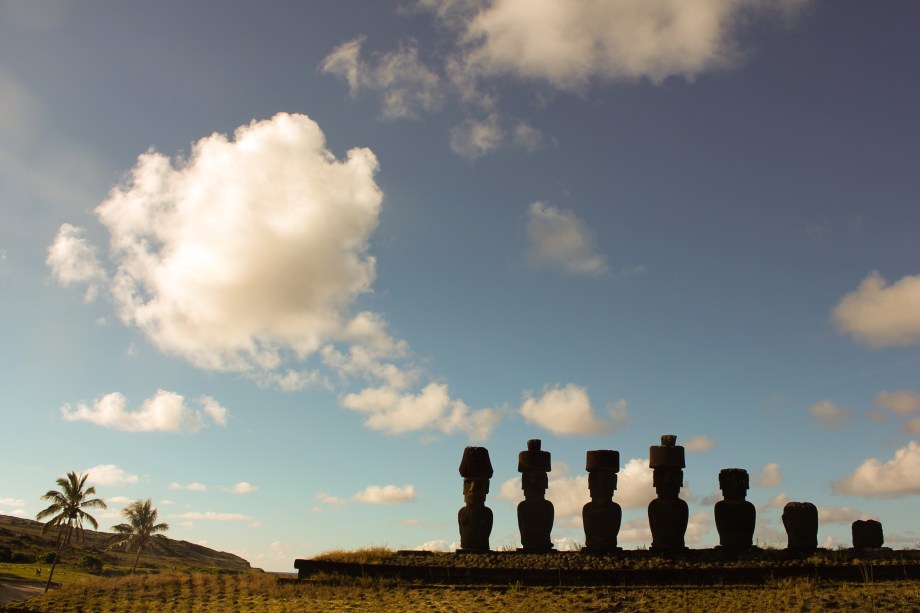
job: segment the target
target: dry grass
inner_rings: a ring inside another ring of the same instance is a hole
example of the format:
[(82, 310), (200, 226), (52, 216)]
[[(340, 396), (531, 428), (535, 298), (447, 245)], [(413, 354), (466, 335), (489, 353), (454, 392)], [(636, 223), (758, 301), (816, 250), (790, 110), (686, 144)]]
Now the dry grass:
[(669, 587), (595, 588), (416, 586), (385, 580), (331, 578), (321, 581), (284, 582), (274, 575), (253, 573), (231, 575), (199, 573), (165, 574), (115, 578), (97, 578), (65, 586), (44, 596), (13, 604), (28, 610), (52, 613), (99, 612), (211, 612), (242, 611), (265, 612), (300, 611), (364, 611), (368, 610), (457, 612), (462, 611), (666, 611), (691, 610), (748, 611), (752, 610), (817, 611), (830, 609), (920, 611), (920, 583), (907, 581), (858, 584), (835, 584), (806, 579), (781, 580), (764, 586)]

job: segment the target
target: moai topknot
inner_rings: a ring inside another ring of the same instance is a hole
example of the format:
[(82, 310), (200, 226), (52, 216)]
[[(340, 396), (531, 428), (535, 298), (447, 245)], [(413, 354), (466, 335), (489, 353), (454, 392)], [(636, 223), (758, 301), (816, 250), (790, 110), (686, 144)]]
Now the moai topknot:
[(493, 474), (493, 470), (487, 449), (483, 447), (465, 447), (459, 471), (464, 480), (463, 489), (465, 504), (459, 511), (458, 518), (460, 537), (460, 551), (489, 551), (489, 538), (493, 524), (492, 510), (485, 506), (485, 500), (489, 490), (489, 481)]
[(586, 469), (589, 474), (588, 485), (591, 497), (591, 501), (584, 505), (582, 514), (585, 534), (585, 546), (582, 551), (590, 553), (609, 553), (622, 550), (617, 545), (617, 537), (621, 525), (622, 515), (621, 507), (612, 500), (617, 484), (617, 474), (619, 470), (619, 452), (614, 450), (594, 450), (586, 452)]
[(684, 447), (676, 445), (676, 435), (661, 435), (661, 446), (651, 446), (649, 465), (653, 470), (653, 483), (657, 493), (657, 498), (651, 501), (648, 507), (648, 516), (653, 539), (651, 547), (652, 551), (669, 551), (685, 549), (684, 538), (688, 523), (688, 504), (678, 497), (683, 483), (683, 469), (685, 465)]
[(756, 510), (753, 504), (745, 499), (749, 484), (749, 476), (746, 470), (738, 468), (729, 468), (720, 470), (719, 477), (719, 485), (725, 499), (717, 502), (714, 509), (716, 526), (720, 537), (720, 546), (727, 549), (737, 550), (750, 549), (753, 544), (753, 536), (756, 519)]
[(788, 536), (788, 549), (796, 551), (807, 552), (817, 550), (818, 512), (816, 506), (808, 502), (790, 502), (785, 505), (782, 516), (782, 520)]
[(548, 487), (548, 474), (551, 470), (550, 452), (541, 450), (541, 442), (538, 438), (527, 441), (527, 450), (519, 453), (518, 471), (522, 473), (522, 488), (526, 499), (520, 503), (517, 508), (519, 530), (521, 535), (522, 551), (529, 552), (546, 552), (552, 550), (551, 532), (554, 518), (554, 508), (552, 503), (545, 499), (545, 492)]
[(871, 520), (857, 520), (853, 522), (851, 527), (852, 533), (853, 547), (857, 549), (876, 548), (881, 548), (884, 543), (882, 525), (879, 521)]

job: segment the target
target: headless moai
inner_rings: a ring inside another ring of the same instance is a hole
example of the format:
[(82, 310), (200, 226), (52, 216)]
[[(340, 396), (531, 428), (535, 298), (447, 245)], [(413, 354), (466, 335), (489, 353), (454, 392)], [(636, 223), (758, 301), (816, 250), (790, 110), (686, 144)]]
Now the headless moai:
[(727, 549), (738, 550), (750, 549), (753, 545), (753, 536), (756, 520), (756, 510), (753, 504), (745, 499), (749, 484), (749, 476), (746, 470), (738, 468), (729, 468), (719, 471), (719, 485), (725, 499), (716, 503), (714, 508), (715, 520), (720, 539), (720, 546)]
[(807, 552), (817, 550), (818, 518), (818, 511), (814, 504), (807, 502), (790, 502), (785, 505), (782, 516), (782, 520), (788, 536), (788, 550)]
[(493, 470), (487, 449), (483, 447), (465, 447), (459, 471), (464, 480), (463, 490), (465, 505), (459, 510), (458, 517), (460, 536), (460, 551), (489, 551), (489, 538), (493, 524), (492, 510), (485, 506), (486, 497), (489, 491), (489, 481), (493, 474)]
[(538, 438), (527, 441), (528, 450), (519, 452), (518, 471), (522, 473), (522, 487), (525, 498), (517, 507), (518, 523), (522, 545), (521, 552), (546, 552), (552, 550), (551, 532), (554, 518), (554, 508), (552, 503), (544, 498), (548, 484), (548, 474), (551, 470), (550, 452), (541, 451), (541, 442)]
[(657, 493), (657, 498), (651, 501), (648, 507), (649, 524), (652, 534), (651, 551), (672, 551), (685, 549), (684, 538), (688, 523), (689, 512), (687, 503), (678, 497), (683, 483), (683, 469), (685, 465), (684, 447), (676, 445), (676, 435), (661, 435), (661, 446), (651, 446), (649, 464), (653, 471), (653, 483)]
[(884, 543), (882, 524), (878, 521), (874, 520), (857, 520), (852, 523), (852, 533), (853, 547), (857, 549), (877, 548), (881, 548)]
[(617, 484), (617, 474), (619, 470), (619, 452), (614, 450), (593, 450), (586, 453), (586, 469), (589, 474), (588, 483), (591, 499), (583, 508), (582, 515), (585, 534), (585, 547), (581, 550), (588, 553), (609, 553), (622, 550), (617, 545), (617, 537), (621, 525), (622, 515), (621, 507), (612, 500)]

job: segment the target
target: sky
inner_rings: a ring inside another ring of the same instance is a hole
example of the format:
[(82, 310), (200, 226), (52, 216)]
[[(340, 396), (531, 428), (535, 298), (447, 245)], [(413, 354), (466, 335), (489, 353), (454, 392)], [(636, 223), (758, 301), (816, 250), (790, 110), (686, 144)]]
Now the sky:
[(713, 513), (721, 468), (742, 467), (750, 473), (759, 544), (784, 547), (781, 511), (786, 501), (812, 501), (820, 510), (819, 544), (848, 547), (854, 519), (878, 518), (892, 548), (920, 546), (920, 77), (920, 3), (835, 0), (425, 0), (318, 2), (0, 0), (0, 433), (0, 513), (32, 518), (45, 506), (40, 496), (68, 471), (86, 472), (109, 509), (95, 515), (106, 530), (131, 500), (151, 498), (173, 537), (238, 554), (262, 569), (292, 572), (295, 558), (374, 545), (449, 550), (459, 543), (456, 515), (463, 502), (459, 465), (465, 445), (487, 446), (495, 472), (487, 504), (493, 511), (492, 549), (519, 545), (515, 506), (522, 498), (516, 455), (535, 437), (553, 456), (547, 498), (555, 504), (554, 541), (561, 550), (585, 542), (580, 509), (588, 499), (585, 451), (615, 448), (622, 458), (616, 501), (625, 509), (619, 541), (627, 549), (650, 545), (646, 506), (654, 496), (647, 456), (662, 434), (675, 434), (688, 453), (682, 496), (690, 505), (689, 547), (718, 545)]

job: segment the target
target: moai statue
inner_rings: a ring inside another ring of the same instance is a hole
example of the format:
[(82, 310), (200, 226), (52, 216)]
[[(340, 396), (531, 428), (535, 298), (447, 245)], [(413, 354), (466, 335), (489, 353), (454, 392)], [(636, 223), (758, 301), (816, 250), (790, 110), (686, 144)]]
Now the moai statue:
[(617, 545), (617, 537), (621, 525), (622, 515), (621, 507), (612, 500), (617, 484), (617, 474), (619, 470), (619, 452), (614, 450), (593, 450), (586, 453), (586, 469), (589, 474), (588, 485), (591, 497), (591, 501), (584, 505), (582, 514), (585, 534), (585, 546), (581, 551), (589, 553), (609, 553), (622, 550)]
[(882, 524), (875, 520), (857, 520), (852, 523), (852, 531), (853, 547), (857, 549), (876, 548), (881, 548), (884, 543)]
[(661, 446), (651, 446), (649, 465), (653, 470), (653, 483), (657, 493), (657, 498), (651, 501), (648, 507), (648, 516), (653, 539), (651, 547), (651, 551), (672, 551), (685, 549), (684, 536), (687, 528), (689, 515), (687, 503), (678, 497), (683, 483), (683, 469), (685, 465), (684, 447), (676, 445), (676, 435), (661, 435)]
[(753, 504), (745, 499), (749, 484), (749, 476), (746, 470), (738, 468), (729, 468), (720, 470), (719, 477), (719, 485), (725, 499), (716, 503), (714, 508), (716, 526), (720, 537), (720, 546), (727, 549), (736, 550), (752, 549), (756, 517), (756, 510)]
[(521, 552), (547, 552), (553, 549), (551, 534), (554, 518), (554, 508), (552, 503), (545, 499), (545, 492), (548, 487), (548, 474), (551, 470), (550, 452), (541, 451), (541, 442), (538, 438), (527, 441), (527, 450), (519, 453), (518, 471), (522, 473), (522, 487), (525, 498), (517, 507), (518, 522), (522, 545)]
[(483, 447), (465, 447), (459, 471), (464, 480), (463, 490), (465, 505), (459, 510), (458, 517), (460, 536), (460, 551), (479, 552), (489, 551), (489, 538), (493, 524), (492, 510), (485, 506), (486, 497), (489, 491), (489, 481), (493, 474), (493, 470), (487, 449)]
[(785, 505), (782, 515), (782, 520), (788, 536), (788, 549), (803, 552), (813, 551), (817, 549), (818, 513), (816, 506), (808, 502), (790, 502)]

